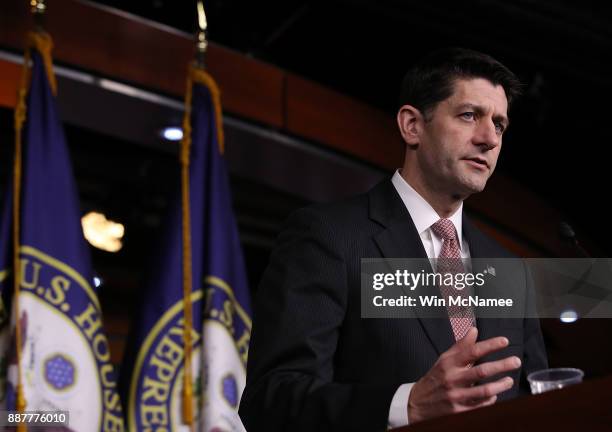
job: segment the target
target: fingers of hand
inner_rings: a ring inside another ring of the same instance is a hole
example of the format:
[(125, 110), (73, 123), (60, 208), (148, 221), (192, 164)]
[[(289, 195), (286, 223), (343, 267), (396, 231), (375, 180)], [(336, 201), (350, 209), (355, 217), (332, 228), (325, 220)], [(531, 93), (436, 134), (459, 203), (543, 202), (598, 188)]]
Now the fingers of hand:
[(490, 383), (482, 384), (477, 386), (464, 388), (457, 388), (449, 391), (450, 402), (468, 405), (470, 401), (480, 401), (489, 399), (496, 395), (509, 389), (513, 386), (514, 380), (508, 376), (499, 380)]
[(497, 400), (497, 395), (494, 395), (489, 398), (478, 400), (480, 399), (469, 400), (464, 402), (465, 405), (469, 407), (469, 409), (477, 408), (487, 406), (494, 404)]
[(456, 347), (460, 349), (460, 350), (465, 346), (469, 346), (473, 345), (476, 341), (478, 334), (478, 329), (475, 327), (470, 327), (470, 328), (463, 338), (456, 342), (451, 349), (455, 348)]
[(509, 342), (507, 338), (503, 337), (496, 337), (475, 343), (471, 345), (462, 345), (458, 351), (456, 358), (458, 365), (463, 366), (474, 363), (480, 358), (505, 348), (508, 346)]
[(468, 385), (473, 383), (499, 374), (517, 369), (521, 366), (521, 362), (520, 357), (512, 356), (499, 360), (480, 364), (469, 369), (463, 370), (458, 380), (461, 384)]
[(447, 356), (452, 356), (467, 349), (475, 344), (477, 339), (478, 331), (477, 327), (470, 327), (470, 328), (463, 338), (454, 343), (447, 351), (442, 354), (442, 357)]
[(478, 333), (478, 329), (475, 327), (471, 327), (463, 338), (458, 341), (451, 346), (448, 350), (441, 354), (440, 359), (445, 359), (455, 357), (464, 351), (468, 351), (475, 345)]

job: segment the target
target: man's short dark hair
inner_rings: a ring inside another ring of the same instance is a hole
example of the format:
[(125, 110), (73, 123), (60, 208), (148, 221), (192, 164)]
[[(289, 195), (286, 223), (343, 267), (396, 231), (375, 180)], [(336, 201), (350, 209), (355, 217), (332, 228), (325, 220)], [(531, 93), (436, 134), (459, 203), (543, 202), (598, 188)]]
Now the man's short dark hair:
[(450, 97), (454, 90), (454, 82), (459, 79), (483, 78), (495, 85), (501, 85), (504, 89), (509, 107), (520, 94), (522, 85), (516, 75), (505, 66), (490, 56), (476, 51), (460, 48), (445, 48), (433, 52), (421, 60), (408, 71), (403, 80), (400, 98), (400, 107), (406, 104), (412, 105), (420, 111), (427, 120), (438, 103)]

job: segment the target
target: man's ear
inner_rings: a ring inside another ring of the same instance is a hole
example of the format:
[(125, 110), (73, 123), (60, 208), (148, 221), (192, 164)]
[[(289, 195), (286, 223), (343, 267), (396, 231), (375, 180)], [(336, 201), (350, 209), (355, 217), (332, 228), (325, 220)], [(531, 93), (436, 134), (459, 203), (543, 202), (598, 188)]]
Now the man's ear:
[(419, 133), (421, 129), (421, 124), (423, 121), (423, 117), (418, 109), (410, 105), (403, 105), (399, 110), (397, 116), (397, 121), (400, 132), (403, 139), (409, 146), (417, 146), (420, 141)]

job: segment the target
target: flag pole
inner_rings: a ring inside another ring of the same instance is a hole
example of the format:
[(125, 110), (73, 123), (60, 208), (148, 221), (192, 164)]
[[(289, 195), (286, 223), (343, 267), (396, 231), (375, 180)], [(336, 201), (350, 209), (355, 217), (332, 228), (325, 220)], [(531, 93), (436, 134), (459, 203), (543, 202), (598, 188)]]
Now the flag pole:
[(192, 364), (191, 362), (192, 348), (193, 313), (191, 300), (192, 282), (191, 226), (190, 215), (190, 197), (189, 170), (191, 139), (191, 127), (190, 120), (191, 116), (193, 73), (194, 68), (203, 70), (205, 66), (205, 54), (208, 45), (206, 35), (207, 23), (203, 3), (199, 0), (197, 6), (198, 30), (196, 36), (196, 51), (194, 64), (188, 67), (183, 124), (183, 137), (180, 152), (181, 174), (182, 209), (183, 267), (183, 286), (184, 328), (183, 338), (184, 346), (184, 375), (182, 409), (183, 423), (193, 427), (194, 420), (193, 401)]
[[(22, 132), (27, 110), (26, 103), (26, 98), (29, 79), (30, 47), (34, 38), (29, 34), (23, 62), (23, 69), (14, 116), (15, 142), (15, 149), (13, 175), (13, 277), (14, 290), (13, 303), (15, 315), (15, 348), (17, 368), (16, 399), (16, 410), (19, 414), (24, 412), (27, 404), (24, 394), (23, 385), (22, 362), (22, 338), (20, 314), (20, 293), (21, 273), (20, 250), (20, 227), (22, 172)], [(43, 0), (30, 0), (30, 9), (34, 19), (36, 33), (42, 33), (44, 12), (47, 8)], [(24, 422), (17, 426), (17, 432), (26, 432), (27, 428)]]
[[(26, 116), (26, 99), (28, 79), (28, 70), (30, 58), (28, 49), (24, 58), (22, 78), (18, 92), (18, 101), (14, 113), (15, 147), (13, 174), (13, 286), (14, 291), (13, 300), (13, 305), (15, 325), (15, 348), (17, 368), (16, 399), (16, 404), (15, 408), (18, 413), (23, 413), (26, 406), (26, 401), (24, 395), (22, 379), (22, 361), (21, 357), (22, 339), (19, 301), (20, 297), (21, 269), (20, 260), (20, 208), (22, 168), (22, 131)], [(24, 432), (27, 430), (24, 423), (20, 423), (17, 428), (17, 432)]]
[[(183, 266), (183, 296), (184, 318), (183, 340), (184, 346), (184, 375), (182, 409), (183, 423), (191, 426), (193, 422), (193, 403), (192, 370), (191, 365), (192, 343), (191, 337), (193, 325), (191, 296), (192, 288), (192, 265), (191, 242), (190, 206), (189, 169), (189, 163), (191, 140), (191, 131), (189, 120), (191, 109), (191, 93), (189, 89), (185, 99), (185, 111), (183, 123), (183, 137), (180, 152), (181, 174), (182, 216), (182, 234), (183, 246), (182, 250)], [(187, 78), (189, 88), (191, 79)]]
[(197, 20), (198, 30), (196, 34), (195, 53), (194, 61), (188, 65), (183, 122), (183, 138), (181, 142), (180, 156), (181, 170), (183, 257), (183, 285), (184, 327), (183, 331), (184, 353), (184, 358), (183, 415), (183, 422), (192, 426), (194, 421), (193, 406), (193, 390), (191, 362), (193, 317), (191, 297), (192, 289), (192, 271), (189, 176), (190, 152), (192, 142), (191, 137), (192, 90), (195, 83), (205, 86), (209, 91), (214, 112), (219, 154), (224, 154), (224, 137), (222, 125), (222, 112), (220, 98), (220, 92), (217, 85), (211, 76), (205, 71), (205, 59), (208, 46), (207, 33), (207, 20), (202, 0), (197, 0)]

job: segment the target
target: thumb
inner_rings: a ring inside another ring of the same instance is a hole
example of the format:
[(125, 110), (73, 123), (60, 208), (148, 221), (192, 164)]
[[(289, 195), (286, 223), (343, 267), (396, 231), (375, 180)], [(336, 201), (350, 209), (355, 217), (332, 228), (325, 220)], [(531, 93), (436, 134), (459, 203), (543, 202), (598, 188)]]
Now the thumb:
[(472, 325), (468, 331), (463, 338), (455, 342), (447, 352), (455, 354), (459, 354), (469, 352), (469, 347), (475, 344), (478, 334), (478, 329)]
[(463, 346), (467, 346), (475, 344), (478, 334), (478, 329), (472, 325), (464, 337), (456, 343)]

